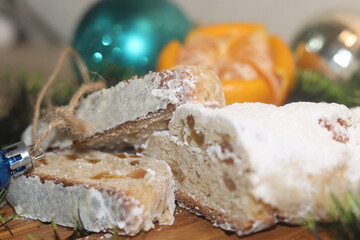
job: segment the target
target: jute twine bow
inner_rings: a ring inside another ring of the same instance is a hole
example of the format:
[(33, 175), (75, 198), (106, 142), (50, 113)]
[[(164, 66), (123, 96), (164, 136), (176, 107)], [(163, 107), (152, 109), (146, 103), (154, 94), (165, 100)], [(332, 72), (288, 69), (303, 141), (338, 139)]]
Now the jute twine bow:
[[(32, 141), (34, 144), (34, 151), (38, 153), (42, 143), (49, 135), (52, 129), (56, 128), (62, 131), (68, 130), (71, 134), (81, 138), (81, 137), (86, 136), (94, 130), (93, 126), (87, 122), (75, 116), (74, 112), (81, 98), (84, 94), (100, 90), (105, 87), (104, 82), (91, 82), (88, 70), (79, 54), (71, 47), (66, 47), (60, 54), (60, 55), (54, 69), (40, 91), (36, 101), (34, 114), (32, 122)], [(39, 121), (41, 104), (46, 93), (55, 80), (65, 60), (67, 55), (73, 56), (75, 61), (79, 68), (80, 73), (84, 83), (73, 96), (70, 102), (67, 106), (57, 107), (48, 115), (49, 122), (47, 128), (40, 138), (38, 140), (37, 137), (38, 125)]]

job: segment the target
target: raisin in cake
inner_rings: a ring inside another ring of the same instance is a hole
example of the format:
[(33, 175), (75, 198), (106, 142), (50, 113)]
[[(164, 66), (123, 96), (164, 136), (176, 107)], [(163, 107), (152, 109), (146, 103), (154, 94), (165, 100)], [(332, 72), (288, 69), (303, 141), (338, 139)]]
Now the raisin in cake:
[[(77, 148), (86, 149), (104, 149), (111, 150), (115, 149), (118, 151), (128, 146), (138, 146), (144, 143), (147, 138), (154, 131), (167, 129), (168, 123), (174, 110), (179, 106), (183, 104), (193, 102), (215, 107), (223, 107), (225, 103), (221, 82), (214, 73), (203, 67), (189, 66), (180, 66), (159, 72), (151, 72), (143, 77), (134, 77), (129, 80), (120, 82), (116, 86), (93, 93), (84, 98), (80, 103), (76, 111), (76, 116), (81, 119), (87, 122), (93, 127), (93, 131), (88, 134), (85, 138), (77, 139), (73, 136), (68, 136), (55, 131), (50, 136), (42, 148), (55, 147), (63, 148), (74, 143)], [(27, 144), (31, 143), (31, 129), (29, 128), (22, 137)], [(40, 136), (47, 125), (43, 123), (38, 135)]]
[(175, 207), (175, 198), (173, 190), (174, 183), (170, 168), (165, 162), (133, 155), (121, 154), (110, 154), (94, 151), (84, 153), (68, 153), (64, 152), (54, 153), (48, 153), (46, 157), (37, 162), (35, 169), (25, 175), (13, 179), (8, 188), (7, 197), (8, 202), (12, 205), (17, 213), (24, 212), (23, 217), (39, 220), (45, 222), (54, 221), (58, 224), (70, 227), (80, 223), (86, 230), (95, 232), (108, 231), (119, 229), (119, 234), (134, 235), (143, 230), (147, 231), (153, 227), (155, 222), (168, 225), (172, 224), (174, 220), (173, 214)]
[(359, 173), (360, 161), (359, 157), (360, 131), (359, 119), (353, 117), (350, 110), (343, 105), (320, 103), (293, 103), (280, 107), (258, 103), (233, 104), (221, 109), (211, 109), (195, 104), (187, 104), (178, 108), (169, 124), (169, 131), (156, 132), (149, 139), (144, 151), (145, 155), (164, 160), (170, 165), (176, 181), (176, 197), (180, 204), (194, 212), (203, 215), (215, 225), (227, 230), (235, 231), (239, 235), (249, 234), (269, 227), (279, 221), (298, 223), (310, 214), (325, 222), (329, 217), (326, 210), (331, 203), (330, 194), (334, 194), (340, 197), (349, 191), (359, 192)]

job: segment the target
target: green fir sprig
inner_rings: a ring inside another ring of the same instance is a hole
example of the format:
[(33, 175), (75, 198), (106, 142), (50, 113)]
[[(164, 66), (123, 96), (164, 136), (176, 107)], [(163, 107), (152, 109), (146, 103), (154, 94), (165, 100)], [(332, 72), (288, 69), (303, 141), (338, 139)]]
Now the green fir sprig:
[(291, 102), (295, 101), (328, 102), (334, 102), (338, 103), (343, 104), (349, 107), (360, 106), (360, 72), (353, 74), (349, 79), (345, 80), (333, 80), (327, 77), (321, 73), (316, 71), (310, 70), (305, 70), (301, 69), (297, 71), (296, 82), (292, 94), (289, 100)]
[(0, 219), (1, 225), (0, 223), (0, 228), (3, 227), (5, 227), (9, 232), (11, 236), (14, 236), (13, 232), (11, 230), (7, 224), (17, 218), (26, 213), (27, 212), (21, 212), (21, 213), (16, 215), (5, 217), (3, 217), (0, 213)]
[(311, 232), (317, 240), (323, 240), (319, 233), (321, 229), (326, 231), (331, 240), (360, 240), (360, 196), (352, 193), (349, 193), (341, 200), (334, 195), (330, 195), (333, 203), (333, 207), (328, 210), (331, 222), (329, 223), (322, 223), (311, 217), (306, 220), (303, 225), (307, 227)]

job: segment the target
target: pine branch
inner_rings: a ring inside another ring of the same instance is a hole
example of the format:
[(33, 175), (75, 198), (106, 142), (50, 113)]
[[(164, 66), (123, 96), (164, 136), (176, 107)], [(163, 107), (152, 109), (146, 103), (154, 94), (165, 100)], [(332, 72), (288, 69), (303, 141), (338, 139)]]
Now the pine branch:
[(333, 80), (328, 78), (322, 74), (318, 72), (310, 70), (304, 70), (300, 69), (297, 73), (296, 82), (290, 101), (306, 101), (319, 102), (323, 101), (328, 102), (335, 102), (339, 103), (352, 107), (360, 105), (360, 72), (353, 75), (347, 81), (337, 82)]
[(331, 223), (323, 223), (319, 222), (310, 216), (303, 224), (304, 227), (308, 228), (317, 240), (323, 240), (318, 233), (320, 228), (326, 229), (330, 236), (335, 240), (360, 240), (360, 196), (356, 195), (352, 193), (348, 193), (342, 201), (338, 199), (335, 195), (331, 195), (331, 198), (334, 205), (332, 209), (328, 211), (331, 219)]

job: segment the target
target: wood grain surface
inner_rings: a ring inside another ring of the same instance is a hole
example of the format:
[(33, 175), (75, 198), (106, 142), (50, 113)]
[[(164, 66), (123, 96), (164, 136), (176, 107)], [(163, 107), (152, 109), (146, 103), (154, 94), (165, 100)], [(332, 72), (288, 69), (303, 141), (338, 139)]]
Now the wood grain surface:
[[(219, 240), (217, 239), (232, 240), (236, 239), (239, 240), (316, 240), (309, 231), (303, 228), (293, 226), (279, 225), (269, 230), (243, 237), (238, 237), (235, 233), (226, 232), (218, 228), (213, 227), (210, 222), (183, 209), (177, 207), (175, 214), (175, 223), (171, 226), (161, 226), (157, 225), (155, 229), (145, 233), (144, 232), (134, 237), (127, 237), (121, 236), (117, 238), (111, 238), (112, 234), (92, 234), (81, 239), (93, 240), (98, 239), (105, 239), (138, 240), (142, 239), (151, 240)], [(0, 229), (0, 240), (12, 239), (25, 240), (55, 239), (53, 229), (50, 224), (45, 224), (38, 221), (27, 220), (23, 218), (19, 218), (7, 223), (8, 229), (3, 225)], [(57, 231), (60, 239), (65, 239), (72, 234), (73, 229), (57, 226)], [(7, 203), (0, 209), (0, 213), (3, 218), (15, 215), (13, 210)], [(327, 235), (323, 231), (322, 236)]]

